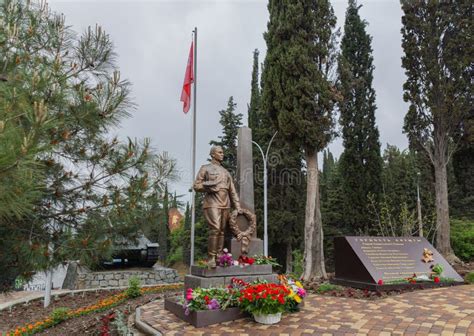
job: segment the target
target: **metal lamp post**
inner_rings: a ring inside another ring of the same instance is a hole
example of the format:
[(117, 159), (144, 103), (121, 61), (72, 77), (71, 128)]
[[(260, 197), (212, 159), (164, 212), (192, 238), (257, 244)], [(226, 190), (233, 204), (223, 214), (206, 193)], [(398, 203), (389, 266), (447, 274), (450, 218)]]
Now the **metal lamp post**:
[(278, 132), (279, 131), (275, 132), (271, 139), (269, 143), (265, 155), (260, 145), (254, 141), (252, 141), (253, 145), (254, 143), (258, 148), (262, 156), (264, 168), (263, 176), (264, 180), (263, 182), (264, 186), (264, 256), (268, 257), (268, 226), (267, 217), (268, 213), (267, 208), (267, 162), (268, 158), (269, 150), (274, 139)]
[(418, 223), (419, 229), (418, 227), (420, 237), (423, 237), (422, 214), (421, 216), (421, 204), (419, 188), (419, 184), (420, 172), (417, 172), (417, 209), (418, 219)]

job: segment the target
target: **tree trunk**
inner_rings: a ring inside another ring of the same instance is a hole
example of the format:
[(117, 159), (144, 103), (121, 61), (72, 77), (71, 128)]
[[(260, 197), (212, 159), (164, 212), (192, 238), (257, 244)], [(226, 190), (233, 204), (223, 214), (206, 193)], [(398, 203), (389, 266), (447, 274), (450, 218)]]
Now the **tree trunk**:
[(286, 273), (289, 274), (293, 272), (293, 268), (292, 247), (290, 242), (287, 243), (286, 256)]
[(52, 281), (53, 269), (51, 268), (49, 269), (47, 269), (45, 273), (46, 276), (45, 281), (45, 285), (44, 304), (44, 308), (46, 308), (50, 305), (51, 299), (51, 293)]
[(307, 167), (307, 193), (305, 215), (305, 226), (304, 235), (305, 239), (303, 272), (302, 279), (308, 281), (322, 278), (326, 279), (327, 275), (325, 269), (323, 247), (323, 239), (322, 222), (320, 208), (319, 181), (319, 175), (317, 159), (317, 151), (313, 148), (305, 148), (305, 156)]
[(455, 256), (450, 243), (450, 232), (449, 211), (448, 196), (447, 173), (447, 163), (441, 158), (435, 158), (434, 166), (435, 174), (435, 185), (436, 207), (436, 225), (437, 229), (436, 238), (436, 246), (439, 252), (445, 257), (448, 262), (452, 263), (458, 261), (457, 257)]

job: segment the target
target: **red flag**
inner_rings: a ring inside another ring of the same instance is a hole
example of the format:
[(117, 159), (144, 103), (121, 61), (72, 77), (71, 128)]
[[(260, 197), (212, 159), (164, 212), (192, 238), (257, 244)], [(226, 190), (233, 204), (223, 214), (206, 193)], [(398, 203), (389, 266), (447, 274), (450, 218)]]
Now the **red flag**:
[(189, 111), (191, 99), (191, 85), (194, 81), (193, 66), (193, 43), (191, 43), (191, 45), (185, 74), (184, 81), (180, 101), (184, 102), (183, 103), (183, 112), (186, 113)]

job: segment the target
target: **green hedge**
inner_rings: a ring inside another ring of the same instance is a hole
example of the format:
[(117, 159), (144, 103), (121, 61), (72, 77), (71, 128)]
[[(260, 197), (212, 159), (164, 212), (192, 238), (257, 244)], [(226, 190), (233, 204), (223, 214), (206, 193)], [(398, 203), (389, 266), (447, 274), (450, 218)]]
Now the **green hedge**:
[(451, 241), (452, 247), (456, 255), (464, 261), (469, 262), (474, 260), (474, 221), (472, 220), (450, 219), (451, 227)]

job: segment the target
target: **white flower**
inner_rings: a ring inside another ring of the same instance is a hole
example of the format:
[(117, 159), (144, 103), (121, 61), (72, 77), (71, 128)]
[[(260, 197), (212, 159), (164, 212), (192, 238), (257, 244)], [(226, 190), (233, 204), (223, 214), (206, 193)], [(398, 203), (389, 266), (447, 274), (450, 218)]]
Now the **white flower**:
[(238, 266), (239, 264), (240, 263), (236, 260), (234, 260), (233, 263), (233, 265)]
[(232, 254), (230, 253), (228, 253), (228, 256), (232, 257)]
[(226, 248), (224, 248), (223, 251), (224, 253), (228, 253), (228, 249)]

